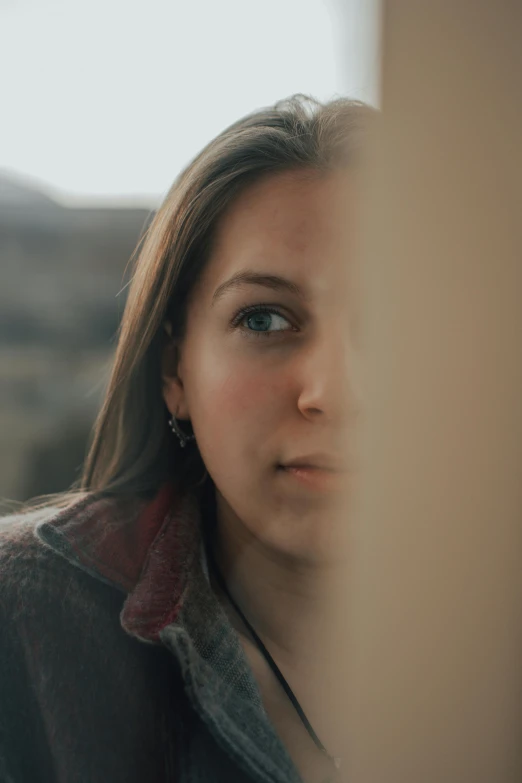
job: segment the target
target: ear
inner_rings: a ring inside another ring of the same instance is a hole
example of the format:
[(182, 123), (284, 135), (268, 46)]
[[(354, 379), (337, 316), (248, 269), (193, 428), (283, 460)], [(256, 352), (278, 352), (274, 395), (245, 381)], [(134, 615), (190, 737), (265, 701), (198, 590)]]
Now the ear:
[(162, 385), (162, 393), (166, 406), (171, 414), (180, 419), (188, 419), (189, 415), (183, 382), (180, 376), (180, 364), (181, 344), (172, 337), (172, 328), (170, 322), (166, 321), (164, 325), (165, 338), (162, 350), (161, 361)]

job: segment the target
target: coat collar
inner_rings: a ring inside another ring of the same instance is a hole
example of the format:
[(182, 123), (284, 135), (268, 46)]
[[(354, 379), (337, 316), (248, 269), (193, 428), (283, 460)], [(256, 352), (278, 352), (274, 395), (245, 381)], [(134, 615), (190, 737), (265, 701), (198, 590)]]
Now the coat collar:
[(196, 499), (192, 495), (180, 493), (171, 483), (165, 483), (150, 502), (134, 498), (120, 499), (87, 497), (60, 512), (53, 518), (39, 524), (35, 531), (41, 540), (78, 567), (102, 581), (116, 587), (127, 594), (121, 616), (122, 627), (129, 633), (147, 641), (159, 641), (159, 634), (163, 628), (176, 620), (183, 605), (183, 594), (201, 549), (200, 515)]

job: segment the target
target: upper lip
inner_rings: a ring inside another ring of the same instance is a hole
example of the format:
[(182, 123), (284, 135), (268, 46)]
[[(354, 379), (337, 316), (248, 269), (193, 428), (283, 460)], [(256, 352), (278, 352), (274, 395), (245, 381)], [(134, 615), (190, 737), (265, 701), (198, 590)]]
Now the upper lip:
[(290, 460), (281, 464), (282, 467), (305, 467), (322, 469), (337, 472), (343, 471), (347, 469), (346, 461), (334, 456), (323, 453), (314, 453)]

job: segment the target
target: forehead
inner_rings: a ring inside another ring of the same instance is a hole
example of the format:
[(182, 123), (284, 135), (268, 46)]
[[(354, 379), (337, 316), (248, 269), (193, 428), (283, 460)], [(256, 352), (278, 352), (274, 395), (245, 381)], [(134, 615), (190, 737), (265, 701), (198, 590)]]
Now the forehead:
[(246, 268), (287, 275), (305, 288), (324, 288), (346, 258), (352, 234), (354, 189), (350, 179), (345, 172), (322, 173), (304, 170), (269, 175), (246, 188), (221, 217), (215, 236), (211, 255), (201, 282), (205, 288), (215, 287), (225, 278)]

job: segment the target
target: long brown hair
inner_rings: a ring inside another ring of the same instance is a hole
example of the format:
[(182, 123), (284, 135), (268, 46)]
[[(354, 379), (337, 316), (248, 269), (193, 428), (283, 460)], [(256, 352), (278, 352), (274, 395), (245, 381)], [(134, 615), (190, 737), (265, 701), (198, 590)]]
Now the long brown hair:
[[(166, 337), (163, 323), (171, 321), (174, 338), (183, 338), (190, 294), (210, 256), (214, 230), (224, 210), (247, 185), (268, 174), (293, 169), (327, 170), (343, 161), (349, 162), (358, 146), (367, 120), (376, 111), (362, 102), (341, 98), (324, 103), (299, 94), (252, 113), (225, 129), (189, 164), (174, 183), (146, 233), (136, 260), (120, 331), (112, 372), (105, 399), (94, 428), (92, 442), (79, 486), (81, 493), (152, 495), (167, 477), (180, 482), (196, 482), (204, 472), (204, 466), (194, 441), (182, 450), (167, 425), (168, 413), (162, 397), (161, 356)], [(185, 432), (190, 433), (190, 424), (182, 422)]]

